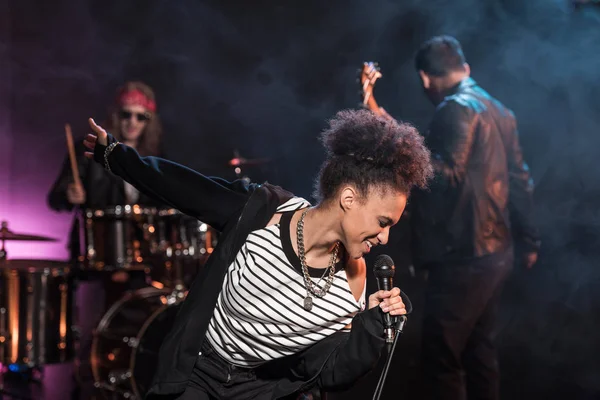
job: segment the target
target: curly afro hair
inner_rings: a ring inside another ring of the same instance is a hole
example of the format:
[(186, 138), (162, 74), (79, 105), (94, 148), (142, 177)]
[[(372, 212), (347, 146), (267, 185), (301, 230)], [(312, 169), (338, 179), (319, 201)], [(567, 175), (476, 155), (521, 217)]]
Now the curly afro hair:
[(433, 175), (429, 151), (424, 144), (424, 139), (412, 125), (377, 116), (369, 110), (344, 110), (339, 112), (329, 122), (329, 127), (321, 134), (321, 140), (327, 152), (327, 158), (322, 166), (315, 184), (315, 198), (322, 202), (332, 199), (337, 193), (341, 185), (354, 184), (364, 199), (369, 192), (369, 188), (394, 189), (409, 195), (413, 187), (426, 188), (428, 181)]

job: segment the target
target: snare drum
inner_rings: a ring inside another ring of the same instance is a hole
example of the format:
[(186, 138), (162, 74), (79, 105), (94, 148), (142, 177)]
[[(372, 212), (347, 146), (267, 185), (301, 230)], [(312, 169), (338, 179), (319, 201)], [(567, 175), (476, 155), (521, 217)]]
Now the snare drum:
[(73, 289), (69, 265), (64, 262), (49, 260), (33, 260), (13, 259), (0, 262), (1, 271), (0, 280), (0, 362), (12, 370), (19, 371), (22, 367), (31, 368), (38, 367), (48, 364), (64, 362), (72, 360), (74, 353), (72, 309)]

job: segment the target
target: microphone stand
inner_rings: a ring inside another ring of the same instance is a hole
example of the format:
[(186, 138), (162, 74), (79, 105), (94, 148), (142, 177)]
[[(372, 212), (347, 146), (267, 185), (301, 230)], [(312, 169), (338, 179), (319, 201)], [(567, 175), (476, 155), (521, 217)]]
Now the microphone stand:
[(398, 321), (394, 330), (394, 337), (392, 343), (387, 342), (387, 347), (388, 353), (386, 358), (386, 362), (382, 372), (378, 383), (374, 393), (373, 400), (379, 400), (382, 392), (383, 388), (389, 369), (396, 345), (401, 334), (402, 334), (404, 326), (407, 320), (406, 316), (402, 316), (398, 318)]

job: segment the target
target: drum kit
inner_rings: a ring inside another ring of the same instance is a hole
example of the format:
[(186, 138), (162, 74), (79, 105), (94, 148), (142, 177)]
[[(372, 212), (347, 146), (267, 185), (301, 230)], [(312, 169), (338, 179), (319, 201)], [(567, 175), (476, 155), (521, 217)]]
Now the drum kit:
[(172, 209), (144, 208), (136, 204), (100, 209), (87, 209), (82, 212), (85, 250), (76, 263), (51, 260), (9, 259), (5, 247), (5, 241), (57, 241), (49, 237), (16, 233), (8, 229), (8, 224), (4, 221), (0, 230), (0, 362), (3, 373), (24, 373), (28, 371), (42, 371), (45, 365), (74, 361), (77, 344), (77, 327), (73, 303), (76, 271), (112, 274), (118, 271), (141, 270), (145, 272), (149, 286), (124, 293), (121, 299), (112, 305), (102, 317), (93, 334), (90, 362), (95, 385), (106, 399), (142, 399), (150, 384), (156, 366), (158, 350), (169, 329), (193, 279), (215, 246), (218, 238), (217, 232), (206, 224)]
[[(78, 215), (82, 228), (80, 234), (84, 244), (78, 259), (67, 262), (54, 260), (12, 259), (7, 256), (5, 241), (51, 242), (57, 239), (44, 236), (16, 233), (8, 229), (8, 223), (3, 221), (0, 230), (0, 376), (8, 373), (39, 375), (46, 365), (74, 361), (77, 366), (79, 330), (75, 314), (74, 291), (79, 279), (87, 273), (93, 275), (132, 271), (144, 271), (148, 285), (140, 289), (125, 292), (120, 299), (108, 307), (94, 331), (89, 359), (95, 386), (105, 399), (142, 399), (150, 386), (156, 366), (160, 345), (167, 334), (194, 278), (217, 244), (218, 233), (208, 225), (176, 210), (145, 207), (138, 205), (124, 205), (105, 208), (83, 209)], [(242, 168), (267, 163), (268, 159), (244, 159), (237, 152), (227, 164), (239, 179), (249, 179), (242, 172)], [(70, 130), (67, 124), (67, 136), (71, 158), (75, 160)], [(77, 171), (73, 178), (80, 184)], [(4, 388), (0, 384), (0, 398)]]
[(94, 333), (90, 360), (95, 386), (112, 398), (141, 399), (149, 387), (157, 362), (157, 356), (161, 343), (171, 327), (180, 304), (199, 269), (216, 246), (217, 232), (206, 224), (172, 209), (145, 208), (137, 205), (126, 205), (100, 209), (87, 209), (84, 213), (85, 252), (81, 259), (83, 267), (91, 270), (112, 272), (127, 270), (143, 270), (151, 283), (148, 287), (125, 293), (122, 298), (112, 305), (101, 319)]
[(3, 221), (0, 230), (1, 247), (0, 252), (0, 363), (3, 371), (19, 372), (26, 368), (38, 367), (47, 364), (67, 361), (73, 356), (72, 313), (72, 293), (69, 289), (71, 268), (67, 263), (51, 260), (6, 259), (5, 241), (55, 241), (55, 239), (37, 235), (19, 234), (9, 231), (7, 223)]

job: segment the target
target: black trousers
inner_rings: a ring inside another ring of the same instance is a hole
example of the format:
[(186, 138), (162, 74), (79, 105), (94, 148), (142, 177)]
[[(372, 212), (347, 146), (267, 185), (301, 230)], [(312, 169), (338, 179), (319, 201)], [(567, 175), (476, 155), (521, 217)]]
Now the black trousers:
[(445, 400), (497, 400), (499, 396), (499, 370), (494, 342), (496, 333), (494, 329), (496, 321), (502, 287), (513, 266), (513, 251), (511, 250), (462, 263), (453, 263), (431, 266), (429, 270), (429, 282), (426, 290), (422, 340), (422, 361), (424, 384), (428, 399)]
[(244, 400), (248, 399), (265, 400), (270, 400), (276, 383), (277, 382), (258, 378), (254, 369), (237, 367), (229, 363), (218, 355), (205, 340), (200, 354), (193, 369), (187, 389), (177, 400)]

